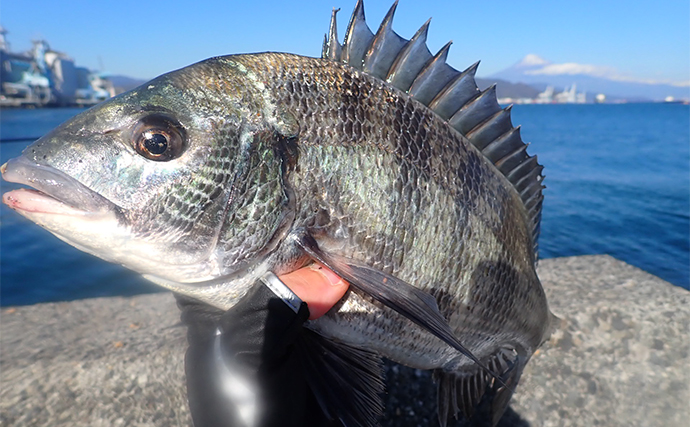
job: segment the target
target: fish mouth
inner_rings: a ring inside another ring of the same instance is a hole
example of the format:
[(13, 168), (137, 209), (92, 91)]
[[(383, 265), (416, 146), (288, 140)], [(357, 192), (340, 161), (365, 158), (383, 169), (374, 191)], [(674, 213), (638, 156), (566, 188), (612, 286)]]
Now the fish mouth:
[(94, 215), (107, 212), (117, 211), (116, 205), (65, 173), (50, 166), (38, 164), (23, 156), (11, 160), (0, 167), (0, 172), (5, 181), (29, 186), (33, 189), (24, 188), (10, 191), (3, 195), (3, 202), (9, 207), (23, 214), (50, 214), (75, 216)]

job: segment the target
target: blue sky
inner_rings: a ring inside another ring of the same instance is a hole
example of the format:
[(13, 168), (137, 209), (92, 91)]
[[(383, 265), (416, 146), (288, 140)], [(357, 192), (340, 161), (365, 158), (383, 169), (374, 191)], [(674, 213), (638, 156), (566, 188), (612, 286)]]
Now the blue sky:
[[(101, 62), (108, 72), (142, 78), (150, 78), (212, 56), (243, 52), (279, 51), (318, 56), (332, 7), (340, 7), (339, 26), (341, 39), (356, 0), (317, 0), (299, 2), (250, 0), (236, 1), (102, 1), (49, 1), (33, 0), (29, 9), (23, 0), (4, 0), (0, 12), (0, 22), (9, 32), (8, 37), (12, 50), (21, 51), (30, 48), (30, 39), (45, 38), (53, 49), (68, 53), (80, 65), (99, 70)], [(478, 76), (486, 76), (510, 66), (528, 54), (535, 54), (554, 63), (571, 63), (591, 65), (634, 79), (677, 83), (690, 81), (690, 3), (686, 0), (632, 0), (528, 1), (438, 1), (400, 0), (393, 29), (408, 39), (430, 16), (429, 46), (434, 52), (449, 40), (454, 41), (448, 61), (457, 68), (464, 68), (481, 59)], [(393, 1), (365, 0), (365, 12), (370, 26), (374, 32)]]

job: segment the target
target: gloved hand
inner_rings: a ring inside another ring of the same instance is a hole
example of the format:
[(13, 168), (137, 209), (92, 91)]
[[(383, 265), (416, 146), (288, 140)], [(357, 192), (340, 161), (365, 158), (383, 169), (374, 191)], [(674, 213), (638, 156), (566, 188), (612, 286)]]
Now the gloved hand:
[(308, 319), (315, 319), (327, 312), (347, 291), (348, 285), (332, 272), (319, 266), (309, 266), (278, 278), (272, 274), (262, 277), (236, 306), (224, 312), (178, 295), (178, 304), (182, 310), (182, 320), (188, 327), (188, 349), (185, 362), (189, 403), (195, 427), (215, 427), (238, 426), (256, 427), (279, 426), (336, 426), (325, 418), (304, 379), (302, 366), (294, 348), (294, 342), (303, 330), (302, 325)]

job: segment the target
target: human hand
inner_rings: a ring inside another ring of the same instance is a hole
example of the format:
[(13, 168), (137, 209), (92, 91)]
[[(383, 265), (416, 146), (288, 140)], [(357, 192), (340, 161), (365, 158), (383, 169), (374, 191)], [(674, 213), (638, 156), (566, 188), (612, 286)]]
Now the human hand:
[(312, 320), (319, 318), (329, 310), (343, 297), (349, 286), (349, 284), (343, 280), (329, 269), (318, 264), (312, 264), (293, 272), (279, 276), (280, 280), (294, 292), (301, 300), (307, 304), (310, 314), (308, 319)]

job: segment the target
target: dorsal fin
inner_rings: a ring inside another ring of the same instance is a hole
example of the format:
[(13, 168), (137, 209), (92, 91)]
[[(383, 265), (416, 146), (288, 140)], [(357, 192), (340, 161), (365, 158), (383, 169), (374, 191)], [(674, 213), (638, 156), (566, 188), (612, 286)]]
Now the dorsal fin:
[(513, 127), (510, 117), (511, 106), (503, 109), (498, 104), (495, 85), (483, 91), (479, 90), (474, 77), (478, 62), (461, 72), (448, 65), (446, 61), (450, 43), (446, 44), (437, 54), (433, 55), (426, 44), (429, 21), (424, 24), (410, 40), (406, 40), (393, 31), (391, 22), (399, 1), (395, 1), (375, 35), (369, 28), (365, 20), (363, 0), (358, 0), (348, 26), (343, 45), (337, 41), (336, 10), (332, 13), (330, 27), (323, 44), (322, 58), (344, 63), (378, 78), (405, 92), (430, 108), (464, 136), (484, 154), (514, 186), (520, 195), (528, 213), (531, 224), (536, 259), (540, 229), (543, 181), (542, 166), (538, 164), (536, 156), (528, 156), (518, 128)]

